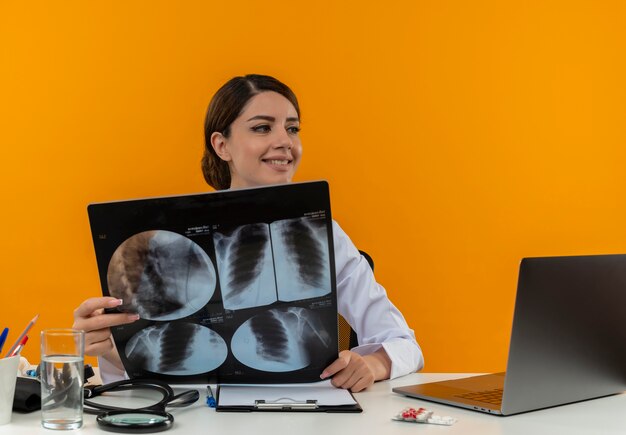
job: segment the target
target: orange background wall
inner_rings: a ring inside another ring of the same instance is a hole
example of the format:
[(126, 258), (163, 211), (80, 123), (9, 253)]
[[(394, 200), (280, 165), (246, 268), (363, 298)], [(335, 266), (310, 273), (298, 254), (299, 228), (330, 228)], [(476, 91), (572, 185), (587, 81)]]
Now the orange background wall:
[[(0, 90), (1, 198), (0, 325), (14, 328), (10, 341), (35, 313), (42, 314), (33, 334), (45, 327), (71, 326), (73, 308), (87, 297), (101, 295), (86, 211), (89, 202), (207, 191), (198, 167), (203, 145), (203, 115), (212, 93), (231, 76), (254, 72), (274, 75), (291, 85), (301, 100), (305, 156), (297, 180), (329, 179), (334, 215), (359, 247), (370, 252), (376, 261), (377, 276), (413, 327), (426, 355), (426, 371), (491, 371), (505, 368), (518, 264), (522, 256), (559, 255), (626, 252), (626, 55), (626, 8), (623, 1), (473, 1), (337, 2), (249, 1), (25, 2), (6, 0), (0, 3)], [(23, 353), (34, 363), (38, 360), (38, 340), (34, 337)]]

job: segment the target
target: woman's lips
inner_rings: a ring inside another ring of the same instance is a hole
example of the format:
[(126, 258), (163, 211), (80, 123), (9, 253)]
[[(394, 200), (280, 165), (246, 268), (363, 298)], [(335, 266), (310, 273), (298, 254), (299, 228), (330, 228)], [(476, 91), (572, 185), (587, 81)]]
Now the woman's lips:
[(280, 171), (286, 171), (290, 169), (292, 165), (292, 160), (284, 159), (262, 159), (263, 163), (264, 163), (271, 167), (272, 169)]

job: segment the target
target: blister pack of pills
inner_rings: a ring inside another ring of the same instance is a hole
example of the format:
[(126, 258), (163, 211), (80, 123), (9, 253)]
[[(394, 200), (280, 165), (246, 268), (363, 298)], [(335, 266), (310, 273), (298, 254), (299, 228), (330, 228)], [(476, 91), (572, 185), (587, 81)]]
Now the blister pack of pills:
[(391, 420), (418, 423), (444, 425), (453, 425), (458, 419), (448, 416), (441, 416), (435, 415), (433, 411), (428, 410), (424, 408), (406, 408), (391, 419)]

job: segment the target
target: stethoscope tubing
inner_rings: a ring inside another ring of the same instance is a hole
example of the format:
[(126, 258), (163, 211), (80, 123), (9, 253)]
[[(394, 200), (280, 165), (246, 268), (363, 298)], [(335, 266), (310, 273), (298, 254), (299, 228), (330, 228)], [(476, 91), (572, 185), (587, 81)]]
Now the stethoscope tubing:
[[(198, 400), (199, 394), (197, 390), (191, 390), (175, 395), (173, 390), (167, 383), (152, 379), (135, 379), (131, 380), (123, 380), (104, 385), (85, 388), (84, 393), (84, 412), (90, 414), (101, 414), (102, 412), (119, 411), (133, 412), (134, 411), (153, 411), (165, 412), (166, 406), (175, 407), (180, 407), (187, 406)], [(162, 397), (160, 401), (149, 406), (134, 408), (124, 408), (101, 404), (92, 401), (91, 399), (99, 396), (106, 392), (117, 391), (137, 390), (138, 389), (149, 389), (161, 393)]]

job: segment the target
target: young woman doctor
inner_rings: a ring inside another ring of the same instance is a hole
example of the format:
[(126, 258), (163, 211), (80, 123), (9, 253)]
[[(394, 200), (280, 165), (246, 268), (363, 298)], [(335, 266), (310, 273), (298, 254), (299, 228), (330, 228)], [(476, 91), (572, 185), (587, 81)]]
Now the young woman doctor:
[[(217, 189), (234, 189), (290, 182), (301, 160), (302, 146), (299, 135), (300, 127), (300, 111), (296, 97), (289, 87), (272, 77), (259, 74), (233, 78), (220, 88), (210, 102), (205, 120), (205, 149), (202, 161), (202, 170), (207, 183)], [(423, 365), (423, 357), (414, 335), (399, 310), (390, 302), (383, 287), (377, 283), (368, 264), (338, 224), (333, 221), (333, 228), (337, 283), (338, 311), (358, 334), (359, 346), (339, 353), (338, 358), (320, 373), (321, 380), (331, 377), (333, 385), (356, 392), (363, 390), (378, 380), (393, 378), (419, 370)], [(74, 312), (74, 327), (86, 331), (85, 354), (99, 357), (100, 374), (105, 383), (125, 377), (125, 373), (111, 335), (110, 327), (135, 321), (139, 318), (136, 314), (104, 314), (104, 309), (119, 306), (121, 301), (110, 296), (87, 299)]]

